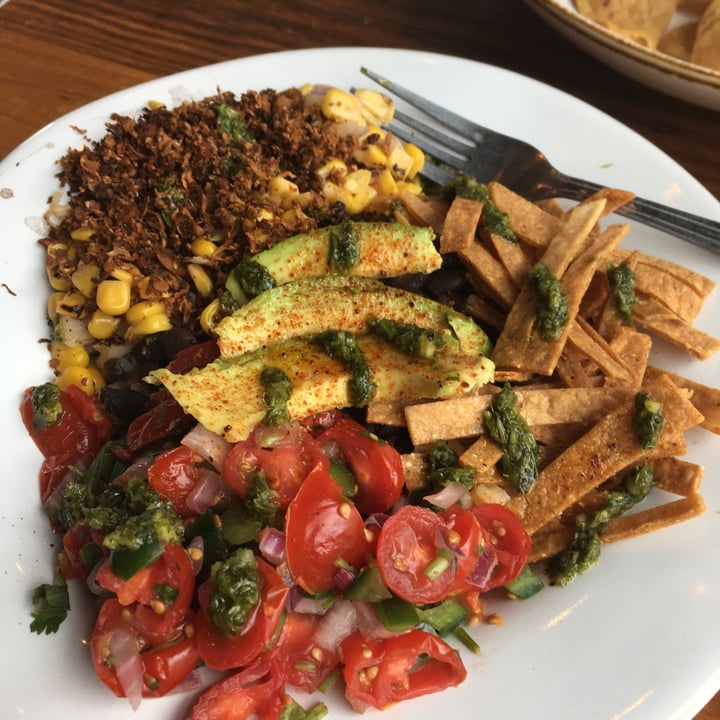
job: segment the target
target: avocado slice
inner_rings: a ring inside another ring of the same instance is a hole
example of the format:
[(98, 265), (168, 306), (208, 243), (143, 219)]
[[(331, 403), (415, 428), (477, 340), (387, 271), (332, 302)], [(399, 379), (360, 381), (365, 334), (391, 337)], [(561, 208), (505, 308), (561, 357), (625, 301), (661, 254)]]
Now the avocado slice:
[[(435, 235), (432, 229), (397, 223), (367, 222), (354, 222), (349, 224), (356, 234), (358, 255), (352, 268), (340, 274), (370, 277), (389, 277), (412, 273), (428, 273), (440, 268), (443, 259), (434, 244)], [(289, 237), (268, 249), (254, 255), (249, 259), (254, 263), (258, 263), (274, 285), (279, 285), (302, 278), (331, 274), (339, 274), (331, 262), (331, 236), (336, 226), (329, 226)], [(229, 275), (227, 287), (235, 295), (243, 284), (237, 274), (242, 273), (243, 261)]]
[(439, 333), (446, 341), (445, 350), (452, 353), (471, 356), (490, 355), (492, 347), (486, 333), (470, 318), (448, 307), (426, 297), (386, 285), (374, 279), (333, 275), (327, 275), (292, 281), (263, 292), (243, 306), (232, 315), (224, 318), (214, 329), (222, 357), (231, 357), (291, 338), (316, 333), (326, 329), (344, 330), (355, 333), (366, 333), (368, 319), (372, 317), (408, 323)]
[[(148, 381), (164, 385), (184, 409), (207, 428), (234, 443), (245, 439), (253, 428), (263, 421), (267, 410), (263, 398), (263, 388), (260, 377), (263, 368), (277, 367), (291, 379), (293, 389), (286, 408), (291, 419), (300, 419), (318, 412), (351, 406), (347, 387), (352, 375), (342, 364), (328, 356), (317, 344), (306, 338), (294, 338), (233, 358), (222, 358), (202, 368), (183, 374), (175, 374), (165, 368), (153, 371), (148, 377)], [(373, 374), (374, 389), (373, 400), (441, 398), (467, 392), (492, 380), (494, 373), (494, 363), (484, 356), (472, 357), (456, 355), (441, 356), (433, 362), (409, 356), (397, 350), (378, 338), (359, 335), (357, 341)]]

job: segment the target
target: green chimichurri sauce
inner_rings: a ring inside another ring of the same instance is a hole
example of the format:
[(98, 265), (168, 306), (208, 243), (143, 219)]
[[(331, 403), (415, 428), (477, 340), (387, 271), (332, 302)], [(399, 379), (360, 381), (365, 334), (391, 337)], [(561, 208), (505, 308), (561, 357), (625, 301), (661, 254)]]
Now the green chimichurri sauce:
[(430, 489), (434, 490), (444, 487), (451, 482), (460, 484), (468, 489), (472, 488), (475, 478), (475, 471), (471, 468), (460, 465), (458, 453), (445, 441), (435, 441), (428, 450), (427, 459), (429, 467), (428, 478)]
[(226, 103), (218, 103), (215, 107), (217, 115), (217, 124), (220, 129), (227, 133), (231, 141), (235, 143), (242, 139), (254, 142), (256, 141), (242, 120), (240, 114)]
[(529, 278), (535, 291), (536, 323), (537, 329), (541, 337), (546, 340), (555, 340), (560, 336), (569, 318), (569, 310), (566, 296), (562, 293), (558, 280), (544, 263), (538, 262), (530, 270)]
[(627, 262), (623, 261), (619, 265), (615, 266), (610, 263), (607, 266), (607, 275), (609, 283), (617, 304), (618, 313), (622, 319), (628, 323), (632, 323), (632, 311), (634, 306), (638, 300), (635, 293), (636, 281), (636, 277), (634, 272)]
[(351, 404), (356, 407), (361, 407), (367, 404), (376, 385), (372, 382), (372, 370), (368, 364), (362, 351), (358, 345), (354, 334), (346, 331), (329, 330), (313, 336), (315, 340), (329, 356), (343, 364), (344, 367), (350, 371), (351, 375), (348, 386)]
[(461, 175), (445, 185), (446, 191), (460, 197), (483, 203), (481, 222), (488, 231), (510, 242), (517, 243), (517, 237), (509, 225), (508, 216), (497, 207), (490, 197), (489, 189), (486, 184), (478, 182), (475, 178), (465, 175)]
[(63, 411), (59, 387), (54, 383), (48, 382), (33, 388), (30, 400), (32, 409), (33, 421), (33, 427), (37, 430), (55, 425), (60, 421)]
[(357, 264), (361, 256), (357, 229), (353, 223), (348, 220), (330, 228), (329, 235), (329, 265), (331, 272), (341, 274), (349, 274)]
[(601, 536), (611, 519), (621, 515), (646, 498), (656, 483), (655, 475), (647, 465), (636, 468), (625, 478), (619, 487), (607, 493), (604, 506), (589, 514), (579, 514), (576, 518), (576, 530), (568, 548), (557, 556), (549, 563), (548, 572), (551, 584), (558, 586), (566, 586), (580, 575), (586, 572), (599, 560), (601, 549)]
[(648, 450), (654, 448), (657, 444), (661, 430), (664, 424), (664, 419), (662, 415), (662, 403), (653, 399), (647, 393), (638, 393), (635, 398), (635, 409), (633, 417), (633, 425), (643, 450)]
[(260, 378), (263, 389), (263, 400), (267, 410), (264, 420), (265, 424), (272, 426), (280, 425), (289, 419), (287, 404), (291, 396), (293, 387), (291, 381), (285, 372), (276, 367), (266, 367), (261, 372)]
[(240, 261), (229, 274), (226, 283), (226, 288), (237, 302), (244, 303), (249, 299), (275, 287), (276, 281), (266, 267), (253, 258), (247, 258)]
[(240, 548), (223, 561), (215, 563), (211, 568), (212, 588), (208, 608), (208, 614), (215, 629), (222, 636), (236, 635), (241, 632), (251, 612), (260, 601), (261, 593), (261, 582), (253, 550)]
[(399, 322), (387, 319), (368, 318), (368, 327), (369, 331), (378, 336), (404, 353), (408, 355), (429, 359), (433, 359), (444, 343), (443, 337), (435, 331), (423, 328), (410, 323)]
[(524, 493), (528, 492), (538, 475), (540, 458), (537, 443), (529, 427), (517, 408), (517, 398), (511, 386), (507, 384), (494, 398), (490, 408), (484, 412), (485, 424), (490, 437), (503, 447), (503, 456), (500, 461), (500, 473), (508, 479), (519, 492)]

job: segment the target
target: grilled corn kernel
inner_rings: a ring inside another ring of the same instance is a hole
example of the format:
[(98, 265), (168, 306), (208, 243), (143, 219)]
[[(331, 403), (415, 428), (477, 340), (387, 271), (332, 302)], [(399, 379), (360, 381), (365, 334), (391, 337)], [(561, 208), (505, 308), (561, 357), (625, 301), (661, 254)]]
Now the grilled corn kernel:
[(360, 103), (361, 107), (361, 111), (366, 121), (378, 125), (386, 125), (393, 119), (394, 113), (394, 103), (390, 97), (378, 91), (369, 89), (362, 88), (355, 91), (354, 95)]
[(371, 171), (366, 169), (360, 169), (346, 175), (343, 182), (343, 187), (352, 194), (356, 194), (360, 192), (365, 188), (369, 186), (372, 179)]
[(57, 306), (62, 299), (64, 298), (66, 293), (61, 291), (53, 292), (48, 298), (47, 305), (47, 312), (49, 320), (55, 320), (58, 315), (57, 310)]
[(274, 219), (273, 213), (269, 210), (265, 208), (261, 208), (256, 217), (256, 223), (263, 221), (270, 221)]
[(153, 296), (153, 288), (152, 277), (147, 276), (140, 279), (137, 284), (137, 290), (140, 297), (146, 300)]
[(412, 181), (401, 181), (397, 183), (398, 187), (398, 192), (408, 192), (416, 195), (422, 193), (422, 187), (419, 182), (414, 180)]
[(73, 240), (82, 242), (86, 242), (90, 240), (94, 235), (96, 231), (92, 228), (82, 227), (81, 228), (77, 228), (71, 231), (70, 236)]
[(96, 295), (96, 302), (99, 309), (108, 315), (113, 316), (123, 315), (129, 310), (131, 302), (131, 284), (123, 280), (109, 279), (103, 281), (98, 285)]
[(55, 309), (57, 315), (63, 315), (77, 317), (86, 301), (86, 297), (82, 294), (78, 292), (67, 292), (57, 303)]
[(404, 148), (405, 152), (410, 156), (412, 162), (406, 178), (410, 179), (414, 178), (421, 170), (425, 162), (424, 152), (417, 146), (411, 143), (405, 143)]
[(377, 144), (370, 144), (365, 147), (359, 148), (353, 151), (353, 158), (366, 167), (371, 168), (381, 168), (385, 167), (388, 159), (384, 151)]
[(344, 90), (337, 88), (331, 88), (326, 93), (322, 100), (321, 107), (323, 114), (328, 118), (334, 118), (342, 121), (346, 121), (361, 125), (365, 125), (365, 121), (363, 113), (363, 106), (356, 96)]
[(211, 335), (215, 326), (219, 320), (221, 307), (221, 303), (219, 299), (215, 299), (204, 308), (201, 313), (199, 319), (200, 324), (204, 332)]
[(373, 137), (373, 142), (377, 142), (377, 139), (384, 139), (386, 134), (385, 130), (381, 126), (372, 124), (368, 126), (366, 130), (363, 133), (358, 139), (361, 144), (367, 142)]
[(155, 315), (165, 315), (165, 307), (161, 302), (155, 301), (149, 301), (145, 300), (132, 305), (126, 313), (125, 318), (129, 325), (136, 325), (148, 317)]
[(149, 335), (170, 330), (172, 326), (167, 316), (163, 313), (156, 313), (148, 316), (136, 323), (130, 325), (129, 332), (130, 336), (140, 336)]
[(69, 346), (64, 343), (53, 341), (50, 348), (51, 357), (55, 362), (56, 369), (61, 373), (71, 367), (88, 367), (90, 360), (89, 354), (83, 346)]
[(106, 339), (112, 336), (118, 328), (120, 323), (120, 318), (108, 314), (98, 308), (92, 315), (88, 323), (88, 332), (96, 339)]
[(388, 195), (395, 195), (398, 191), (398, 185), (390, 171), (386, 168), (379, 173), (376, 180), (378, 189), (380, 193)]
[(321, 180), (325, 181), (333, 174), (345, 175), (347, 172), (347, 167), (341, 159), (333, 158), (327, 162), (316, 171), (316, 174)]
[(87, 264), (81, 263), (71, 275), (71, 279), (73, 286), (87, 297), (91, 297), (95, 286), (95, 281), (99, 274), (99, 267), (93, 264)]
[(62, 276), (53, 274), (49, 268), (47, 268), (47, 275), (49, 283), (53, 290), (65, 292), (71, 288), (71, 283), (69, 279)]
[(199, 294), (203, 297), (208, 297), (213, 291), (213, 282), (206, 270), (200, 265), (191, 262), (187, 267), (188, 273)]
[(56, 381), (57, 386), (62, 390), (65, 390), (72, 385), (78, 387), (83, 390), (86, 394), (91, 395), (103, 387), (105, 383), (103, 376), (96, 368), (73, 366), (64, 370), (59, 376)]
[(216, 245), (211, 241), (205, 238), (196, 238), (191, 244), (191, 250), (194, 256), (201, 257), (210, 257), (216, 252)]
[(400, 180), (406, 180), (413, 164), (413, 159), (409, 153), (401, 146), (396, 146), (391, 152), (387, 160), (387, 166), (396, 178)]

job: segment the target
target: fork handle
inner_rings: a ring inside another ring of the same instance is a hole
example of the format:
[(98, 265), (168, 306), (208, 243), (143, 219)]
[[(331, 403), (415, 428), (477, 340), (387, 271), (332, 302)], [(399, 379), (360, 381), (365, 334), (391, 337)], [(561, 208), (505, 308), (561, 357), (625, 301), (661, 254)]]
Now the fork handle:
[[(632, 201), (614, 211), (620, 215), (675, 236), (705, 249), (720, 253), (720, 222), (706, 218), (636, 196)], [(561, 190), (570, 199), (581, 200), (601, 190), (603, 186), (587, 181), (565, 176)]]

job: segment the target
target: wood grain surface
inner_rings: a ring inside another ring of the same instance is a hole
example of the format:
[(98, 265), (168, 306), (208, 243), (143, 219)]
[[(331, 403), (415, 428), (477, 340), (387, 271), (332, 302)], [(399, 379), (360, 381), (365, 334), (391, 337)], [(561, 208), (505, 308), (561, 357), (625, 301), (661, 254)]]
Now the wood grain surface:
[[(336, 0), (207, 0), (123, 0), (11, 0), (0, 6), (0, 159), (26, 138), (62, 114), (108, 94), (157, 77), (211, 63), (271, 51), (328, 46), (368, 46), (416, 49), (460, 56), (510, 69), (552, 85), (589, 103), (638, 132), (681, 164), (720, 200), (720, 114), (667, 96), (616, 72), (577, 49), (538, 18), (521, 0), (365, 0), (361, 3)], [(696, 720), (720, 720), (720, 694), (697, 715)]]

